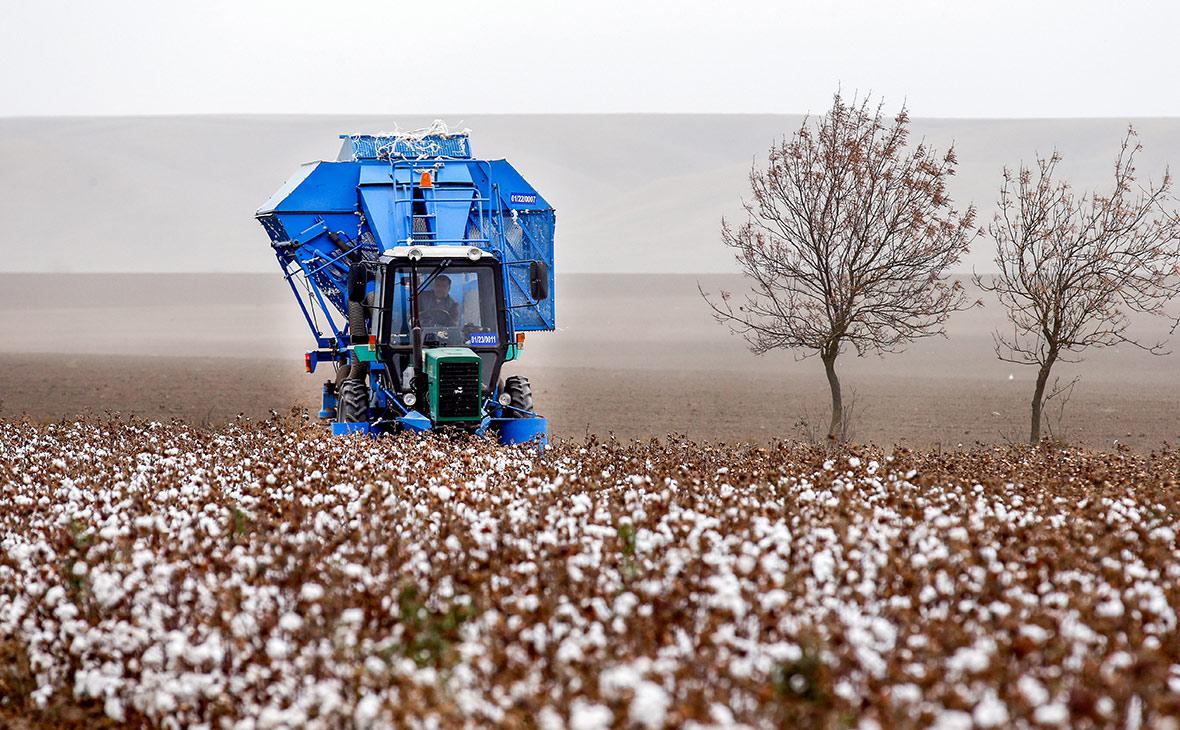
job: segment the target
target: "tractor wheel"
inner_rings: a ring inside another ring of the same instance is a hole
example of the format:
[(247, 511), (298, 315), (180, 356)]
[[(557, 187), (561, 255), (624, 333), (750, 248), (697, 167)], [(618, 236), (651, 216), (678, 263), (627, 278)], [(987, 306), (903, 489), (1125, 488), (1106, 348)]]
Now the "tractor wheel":
[(342, 381), (338, 391), (337, 400), (337, 421), (344, 423), (368, 422), (369, 390), (367, 384), (363, 379), (348, 378)]
[(535, 413), (532, 391), (529, 381), (526, 377), (513, 375), (506, 379), (502, 390), (511, 396), (510, 406), (514, 409), (507, 412), (512, 417), (523, 417), (522, 411), (531, 414)]

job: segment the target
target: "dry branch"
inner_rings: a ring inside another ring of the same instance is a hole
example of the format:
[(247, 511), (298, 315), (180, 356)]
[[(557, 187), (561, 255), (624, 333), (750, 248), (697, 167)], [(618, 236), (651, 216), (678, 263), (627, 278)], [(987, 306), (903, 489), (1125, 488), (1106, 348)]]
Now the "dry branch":
[(974, 208), (956, 211), (945, 188), (957, 165), (953, 148), (941, 155), (924, 143), (909, 147), (909, 117), (904, 108), (891, 120), (884, 119), (881, 105), (844, 101), (838, 93), (828, 114), (813, 123), (808, 118), (791, 138), (772, 145), (766, 167), (753, 166), (749, 176), (752, 198), (744, 203), (747, 219), (739, 224), (722, 221), (722, 242), (732, 251), (751, 288), (736, 305), (732, 293), (722, 290), (717, 301), (702, 292), (719, 321), (744, 338), (757, 355), (781, 348), (797, 350), (800, 357), (818, 355), (824, 363), (833, 399), (829, 439), (841, 434), (842, 398), (834, 362), (847, 346), (859, 354), (896, 352), (915, 339), (940, 334), (949, 313), (967, 306), (960, 284), (947, 281), (945, 271), (963, 256), (973, 237)]
[(1077, 196), (1068, 182), (1056, 180), (1061, 156), (1055, 152), (1047, 158), (1038, 157), (1034, 167), (1020, 166), (1016, 174), (1005, 168), (997, 213), (987, 230), (996, 243), (995, 263), (1000, 272), (994, 277), (975, 276), (976, 285), (995, 294), (1007, 311), (1012, 328), (1010, 333), (995, 333), (996, 354), (1003, 361), (1039, 367), (1031, 408), (1030, 441), (1035, 444), (1040, 438), (1044, 391), (1053, 365), (1059, 361), (1076, 361), (1086, 349), (1126, 344), (1157, 354), (1166, 354), (1164, 342), (1144, 342), (1129, 334), (1131, 311), (1166, 318), (1165, 306), (1180, 290), (1180, 217), (1165, 207), (1172, 201), (1170, 173), (1157, 182), (1138, 183), (1134, 163), (1141, 146), (1133, 129), (1129, 129), (1114, 165), (1114, 186), (1110, 194), (1088, 193)]

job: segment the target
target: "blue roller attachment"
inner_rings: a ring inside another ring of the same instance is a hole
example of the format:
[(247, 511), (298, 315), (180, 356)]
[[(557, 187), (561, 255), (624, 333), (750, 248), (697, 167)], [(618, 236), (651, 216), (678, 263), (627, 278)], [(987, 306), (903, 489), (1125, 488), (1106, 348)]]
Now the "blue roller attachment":
[(533, 417), (529, 418), (511, 418), (500, 421), (499, 428), (499, 443), (504, 445), (534, 443), (542, 448), (547, 445), (548, 428), (546, 419), (542, 417)]

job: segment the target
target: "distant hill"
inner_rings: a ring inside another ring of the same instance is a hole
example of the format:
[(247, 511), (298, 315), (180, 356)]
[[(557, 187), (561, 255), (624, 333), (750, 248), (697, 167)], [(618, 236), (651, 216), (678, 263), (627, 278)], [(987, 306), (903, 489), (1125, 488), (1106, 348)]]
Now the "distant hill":
[[(0, 118), (0, 271), (216, 271), (271, 271), (274, 265), (265, 238), (251, 214), (304, 160), (336, 157), (337, 133), (411, 128), (429, 123), (428, 117), (270, 116), (191, 116), (114, 118)], [(569, 115), (481, 116), (447, 115), (447, 122), (472, 129), (474, 149), (478, 155), (509, 158), (559, 210), (558, 259), (561, 272), (727, 272), (734, 268), (718, 241), (719, 218), (737, 212), (751, 160), (763, 156), (771, 140), (799, 127), (799, 116), (761, 115)], [(1106, 186), (1114, 153), (1126, 125), (1133, 120), (1145, 147), (1140, 170), (1158, 177), (1167, 163), (1180, 163), (1180, 119), (1024, 120), (918, 120), (913, 131), (941, 149), (955, 141), (961, 165), (951, 191), (958, 202), (974, 201), (989, 218), (1002, 166), (1056, 147), (1067, 156), (1063, 169), (1079, 187)], [(991, 269), (987, 243), (981, 242), (962, 268)]]

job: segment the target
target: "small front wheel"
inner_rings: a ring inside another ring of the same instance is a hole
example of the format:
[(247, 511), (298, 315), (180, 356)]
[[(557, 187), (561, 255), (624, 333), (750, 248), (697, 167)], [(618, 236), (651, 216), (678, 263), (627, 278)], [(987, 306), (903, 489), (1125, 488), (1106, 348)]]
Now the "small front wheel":
[(510, 395), (509, 411), (505, 415), (512, 417), (523, 417), (527, 414), (535, 414), (532, 390), (528, 379), (523, 376), (516, 375), (506, 378), (502, 391)]

